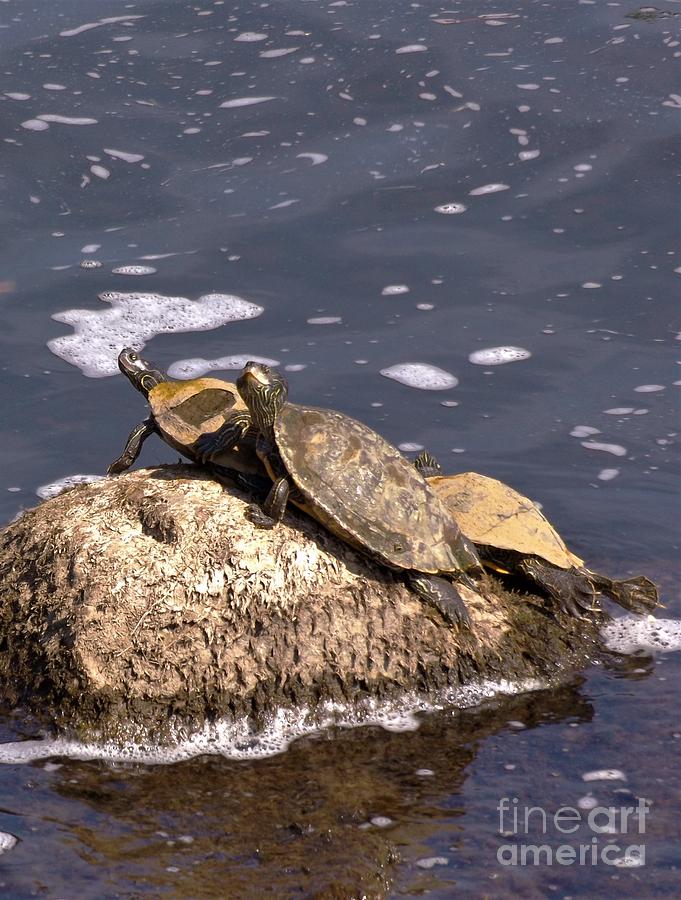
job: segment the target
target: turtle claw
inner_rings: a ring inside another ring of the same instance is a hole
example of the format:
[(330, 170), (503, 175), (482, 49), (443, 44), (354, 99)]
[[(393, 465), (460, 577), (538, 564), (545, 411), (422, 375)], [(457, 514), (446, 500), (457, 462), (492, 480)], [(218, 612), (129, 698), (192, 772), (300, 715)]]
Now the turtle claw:
[(471, 622), (464, 600), (451, 582), (441, 577), (418, 572), (408, 572), (407, 581), (410, 587), (423, 600), (437, 609), (448, 624), (456, 628), (470, 628)]
[(646, 614), (661, 606), (656, 585), (645, 576), (638, 576), (620, 581), (615, 580), (593, 573), (589, 573), (597, 589), (624, 609), (635, 614)]
[(600, 611), (597, 601), (597, 592), (589, 573), (576, 568), (562, 569), (535, 558), (527, 557), (519, 566), (520, 570), (537, 585), (546, 592), (560, 611), (574, 618), (585, 618)]
[(252, 504), (248, 506), (245, 514), (247, 519), (254, 525), (259, 528), (266, 529), (272, 529), (277, 523), (275, 519), (267, 515), (257, 504)]

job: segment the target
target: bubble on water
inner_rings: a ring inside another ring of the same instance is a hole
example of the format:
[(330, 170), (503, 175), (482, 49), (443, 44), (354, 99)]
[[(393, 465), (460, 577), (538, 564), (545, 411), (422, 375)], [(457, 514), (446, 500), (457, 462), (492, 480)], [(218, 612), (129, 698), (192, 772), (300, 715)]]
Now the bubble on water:
[(603, 468), (598, 474), (598, 479), (602, 481), (610, 481), (617, 477), (620, 473), (620, 468)]
[(670, 619), (657, 619), (650, 615), (644, 618), (638, 616), (628, 615), (609, 622), (601, 628), (601, 632), (605, 643), (608, 648), (616, 652), (627, 654), (639, 652), (665, 652), (681, 650), (681, 621)]
[(16, 92), (4, 92), (4, 96), (10, 99), (17, 101), (22, 101), (30, 99), (31, 95), (26, 93)]
[(102, 18), (94, 22), (87, 23), (77, 27), (59, 32), (60, 37), (66, 37), (75, 36), (89, 30), (110, 24), (125, 23), (144, 18), (144, 15), (125, 15), (112, 17)]
[(43, 89), (48, 90), (57, 91), (61, 91), (66, 89), (65, 85), (54, 83), (46, 83), (42, 85)]
[(54, 498), (66, 490), (78, 485), (92, 483), (103, 479), (105, 476), (90, 474), (73, 474), (41, 486), (37, 488), (35, 492), (41, 499), (46, 500)]
[(514, 346), (503, 346), (482, 349), (472, 352), (468, 358), (471, 363), (478, 365), (487, 366), (500, 365), (516, 361), (520, 361), (528, 359), (532, 356), (531, 352), (523, 348)]
[(264, 58), (277, 58), (282, 57), (289, 54), (297, 51), (300, 47), (291, 47), (289, 48), (282, 48), (266, 50), (259, 53), (259, 57)]
[(104, 148), (103, 152), (115, 159), (119, 159), (131, 163), (138, 162), (144, 160), (144, 155), (136, 153), (132, 153), (113, 149)]
[(81, 253), (88, 254), (96, 252), (101, 248), (101, 244), (87, 244), (81, 248)]
[[(428, 870), (433, 868), (436, 866), (445, 866), (449, 864), (449, 858), (442, 856), (435, 856), (431, 857), (417, 859), (416, 864), (419, 868)], [(487, 24), (491, 24), (489, 21)]]
[(323, 325), (338, 324), (342, 322), (342, 317), (326, 316), (318, 317), (309, 318), (306, 320), (308, 324), (317, 325)]
[(455, 215), (463, 213), (467, 210), (467, 206), (465, 204), (457, 202), (448, 202), (435, 207), (434, 210), (440, 214), (451, 215)]
[(115, 274), (130, 276), (143, 276), (153, 274), (157, 272), (156, 268), (150, 266), (140, 265), (124, 265), (112, 269), (112, 273)]
[(571, 436), (579, 438), (588, 437), (592, 435), (600, 433), (600, 430), (596, 428), (591, 426), (581, 425), (576, 425), (570, 433)]
[(18, 839), (12, 834), (0, 831), (0, 854), (4, 853), (12, 849), (17, 845)]
[(370, 821), (372, 825), (379, 828), (383, 828), (388, 827), (393, 824), (393, 820), (388, 817), (384, 816), (374, 816)]
[(560, 37), (553, 37), (545, 39), (544, 43), (547, 44), (559, 44), (564, 42), (564, 38)]
[(97, 177), (104, 180), (108, 179), (110, 176), (110, 171), (104, 167), (99, 165), (94, 165), (90, 167), (91, 173)]
[(434, 770), (427, 768), (421, 768), (416, 770), (414, 774), (420, 777), (429, 777), (435, 774)]
[(610, 768), (608, 769), (595, 770), (583, 773), (581, 777), (584, 782), (603, 781), (626, 781), (627, 779), (626, 775), (619, 769)]
[(80, 369), (87, 377), (103, 377), (118, 374), (117, 356), (122, 346), (141, 350), (147, 341), (158, 334), (212, 330), (232, 321), (249, 319), (261, 315), (264, 309), (237, 296), (215, 293), (203, 295), (197, 301), (154, 293), (128, 293), (108, 291), (99, 295), (99, 299), (110, 304), (111, 308), (102, 311), (74, 309), (54, 314), (52, 319), (73, 326), (74, 334), (51, 339), (47, 344), (51, 352)]
[(423, 390), (443, 390), (455, 387), (459, 382), (458, 378), (446, 371), (433, 365), (421, 363), (401, 363), (380, 370), (380, 374), (407, 386)]
[(39, 120), (48, 123), (52, 123), (79, 126), (93, 125), (98, 123), (97, 119), (86, 117), (70, 117), (54, 114), (42, 114), (35, 117)]
[(535, 159), (539, 157), (541, 151), (537, 149), (534, 150), (522, 151), (518, 153), (518, 156), (521, 161), (529, 161)]
[(423, 450), (424, 446), (421, 444), (413, 442), (403, 442), (398, 444), (398, 448), (403, 452), (417, 452)]
[(241, 370), (250, 361), (269, 366), (278, 366), (280, 361), (252, 354), (237, 354), (213, 359), (193, 358), (178, 360), (167, 369), (169, 377), (184, 380), (199, 378), (212, 371), (221, 370)]
[(381, 296), (390, 296), (404, 294), (409, 292), (410, 290), (409, 286), (405, 284), (392, 284), (384, 287), (381, 292)]
[(267, 39), (268, 35), (264, 33), (253, 32), (247, 31), (248, 32), (243, 32), (236, 36), (233, 40), (236, 42), (258, 42)]
[(587, 289), (597, 289), (602, 287), (602, 284), (597, 282), (586, 282), (581, 285), (582, 288)]
[(279, 98), (272, 96), (263, 96), (255, 97), (249, 96), (247, 97), (237, 98), (225, 101), (220, 104), (220, 108), (236, 108), (250, 106), (274, 100)]
[(399, 47), (395, 51), (396, 54), (404, 54), (427, 51), (428, 49), (427, 45), (421, 44), (410, 44)]
[(318, 165), (323, 163), (328, 160), (328, 155), (323, 153), (313, 152), (305, 152), (297, 154), (297, 158), (309, 159), (313, 165)]
[(478, 196), (490, 194), (510, 189), (509, 185), (501, 183), (491, 183), (472, 189), (469, 193), (470, 196)]
[(645, 384), (635, 387), (634, 390), (635, 392), (644, 393), (649, 393), (661, 391), (665, 389), (665, 385), (653, 384)]
[(591, 810), (600, 805), (598, 801), (593, 795), (589, 794), (585, 796), (578, 799), (577, 804), (577, 808), (584, 810)]
[(627, 452), (626, 448), (620, 445), (593, 441), (582, 441), (581, 444), (586, 449), (604, 452), (620, 457), (626, 456)]
[(85, 269), (93, 269), (102, 267), (101, 261), (93, 259), (84, 259), (79, 264), (80, 268)]
[(20, 126), (26, 130), (39, 131), (47, 130), (49, 127), (48, 123), (37, 119), (30, 119), (20, 123)]
[(459, 405), (459, 401), (449, 400), (444, 400), (446, 401), (441, 401), (440, 405), (447, 408), (451, 408), (455, 407)]
[(532, 91), (540, 89), (540, 85), (536, 83), (525, 83), (523, 84), (518, 84), (516, 85), (519, 89), (524, 90)]
[(634, 412), (634, 407), (616, 407), (602, 411), (606, 414), (611, 415), (617, 415), (619, 416), (628, 415)]

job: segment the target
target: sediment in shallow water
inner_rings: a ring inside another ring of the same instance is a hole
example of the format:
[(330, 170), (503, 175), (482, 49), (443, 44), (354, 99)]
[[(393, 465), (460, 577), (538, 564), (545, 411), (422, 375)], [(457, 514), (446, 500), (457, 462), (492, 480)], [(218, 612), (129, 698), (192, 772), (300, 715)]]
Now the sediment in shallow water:
[(399, 577), (347, 547), (308, 518), (292, 510), (279, 528), (267, 532), (254, 528), (244, 515), (249, 497), (219, 484), (197, 467), (182, 465), (145, 469), (74, 488), (32, 510), (0, 532), (0, 701), (20, 705), (49, 723), (79, 736), (123, 740), (142, 735), (163, 743), (183, 728), (190, 732), (219, 717), (261, 716), (277, 708), (398, 697), (406, 691), (426, 693), (482, 679), (519, 681), (554, 677), (583, 664), (597, 649), (597, 623), (554, 616), (540, 599), (506, 593), (494, 582), (482, 597), (462, 587), (472, 618), (472, 631), (457, 631), (407, 589)]

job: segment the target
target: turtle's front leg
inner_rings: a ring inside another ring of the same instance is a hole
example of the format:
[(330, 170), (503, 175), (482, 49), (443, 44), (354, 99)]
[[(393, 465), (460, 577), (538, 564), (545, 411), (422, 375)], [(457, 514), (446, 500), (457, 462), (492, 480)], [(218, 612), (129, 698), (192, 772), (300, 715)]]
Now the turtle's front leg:
[(470, 617), (465, 602), (453, 583), (442, 577), (415, 571), (408, 571), (406, 580), (410, 588), (423, 600), (438, 610), (448, 624), (458, 627), (470, 628)]
[(285, 511), (289, 495), (290, 487), (287, 477), (281, 476), (274, 482), (262, 508), (254, 504), (249, 506), (246, 514), (248, 519), (257, 527), (270, 529), (281, 522)]
[(222, 453), (230, 450), (242, 440), (252, 425), (251, 415), (247, 413), (240, 413), (233, 416), (215, 432), (202, 435), (195, 443), (192, 448), (198, 459), (203, 463), (211, 462)]
[(107, 474), (112, 475), (116, 475), (128, 469), (135, 461), (139, 455), (143, 443), (149, 436), (157, 431), (155, 424), (152, 418), (148, 418), (136, 426), (131, 432), (129, 436), (123, 452), (120, 457), (110, 464), (107, 470)]

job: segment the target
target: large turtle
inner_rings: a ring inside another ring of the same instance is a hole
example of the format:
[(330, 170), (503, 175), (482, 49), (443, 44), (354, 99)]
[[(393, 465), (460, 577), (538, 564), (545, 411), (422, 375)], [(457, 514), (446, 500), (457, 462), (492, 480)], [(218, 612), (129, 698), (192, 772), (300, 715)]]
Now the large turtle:
[(415, 461), (415, 465), (424, 476), (441, 501), (456, 519), (462, 529), (475, 544), (483, 562), (497, 571), (523, 576), (546, 593), (565, 610), (575, 615), (592, 609), (598, 592), (604, 594), (629, 611), (646, 614), (660, 605), (656, 586), (643, 575), (619, 582), (588, 570), (583, 561), (568, 549), (560, 536), (534, 503), (507, 485), (495, 479), (473, 472), (444, 476), (437, 461), (425, 451)]
[[(108, 467), (108, 474), (118, 474), (129, 468), (138, 457), (143, 443), (151, 434), (158, 434), (166, 443), (194, 462), (201, 462), (193, 447), (203, 433), (214, 431), (229, 421), (233, 415), (246, 412), (247, 408), (239, 396), (235, 384), (209, 377), (183, 381), (172, 381), (128, 347), (119, 353), (118, 362), (120, 370), (147, 399), (151, 414), (131, 431), (122, 455)], [(257, 489), (270, 484), (267, 474), (255, 451), (255, 432), (245, 436), (238, 446), (215, 456), (209, 468), (218, 479), (228, 478), (245, 488)]]
[(402, 570), (411, 588), (424, 600), (435, 606), (450, 624), (468, 623), (466, 605), (450, 579), (476, 587), (470, 576), (485, 574), (474, 547), (461, 533), (455, 520), (444, 508), (419, 472), (390, 444), (370, 428), (337, 411), (287, 403), (288, 384), (282, 375), (263, 365), (249, 361), (237, 381), (237, 387), (249, 413), (233, 415), (214, 435), (204, 435), (195, 446), (202, 459), (213, 461), (257, 428), (257, 453), (274, 482), (263, 506), (250, 506), (248, 516), (259, 527), (271, 528), (282, 520), (288, 499), (345, 541), (393, 569)]

